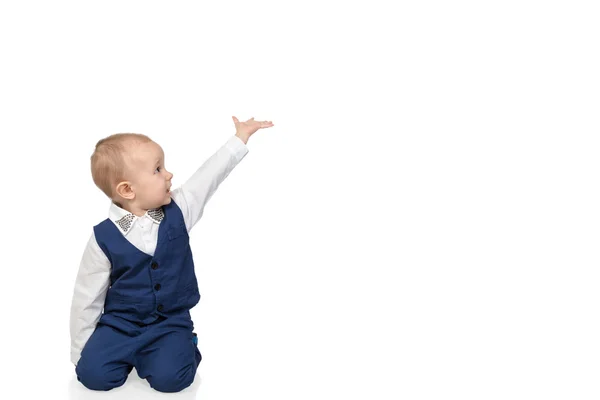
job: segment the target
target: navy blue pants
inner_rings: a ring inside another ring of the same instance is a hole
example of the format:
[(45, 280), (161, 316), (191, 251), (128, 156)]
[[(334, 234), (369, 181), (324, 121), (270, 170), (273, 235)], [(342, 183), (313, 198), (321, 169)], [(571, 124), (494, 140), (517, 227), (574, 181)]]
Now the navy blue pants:
[(123, 385), (134, 366), (140, 378), (147, 380), (152, 388), (161, 392), (177, 392), (191, 385), (194, 380), (197, 368), (202, 358), (194, 339), (193, 326), (188, 310), (176, 316), (161, 319), (149, 325), (142, 325), (111, 315), (103, 315), (94, 332), (82, 350), (81, 357), (76, 367), (77, 378), (86, 387), (93, 390), (108, 390)]

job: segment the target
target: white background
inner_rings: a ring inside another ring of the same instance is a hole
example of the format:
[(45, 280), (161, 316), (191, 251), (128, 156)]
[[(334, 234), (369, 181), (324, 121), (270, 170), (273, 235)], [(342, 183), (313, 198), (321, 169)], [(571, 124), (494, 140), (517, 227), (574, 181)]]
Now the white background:
[(175, 187), (180, 185), (236, 131), (230, 116), (274, 121), (275, 127), (259, 131), (247, 142), (250, 152), (218, 189), (190, 236), (203, 300), (192, 311), (203, 357), (194, 386), (170, 397), (213, 399), (448, 399), (596, 399), (600, 398), (599, 184), (599, 14), (592, 1), (388, 1), (279, 1), (159, 2), (149, 1), (3, 2), (0, 8), (0, 118), (3, 222), (0, 351), (2, 398), (118, 399), (164, 398), (133, 372), (124, 386), (107, 393), (91, 392), (77, 382), (69, 356), (69, 310), (76, 272), (92, 227), (108, 216), (109, 199), (93, 184), (88, 161), (97, 140), (116, 132), (144, 132), (163, 147)]

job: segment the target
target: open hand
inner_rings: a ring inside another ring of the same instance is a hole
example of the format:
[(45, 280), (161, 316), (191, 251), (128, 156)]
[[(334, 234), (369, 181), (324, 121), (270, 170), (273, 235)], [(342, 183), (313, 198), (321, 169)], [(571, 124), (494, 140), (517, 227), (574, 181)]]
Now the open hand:
[(253, 117), (246, 121), (241, 122), (234, 116), (232, 116), (235, 125), (236, 131), (236, 135), (246, 143), (251, 135), (255, 133), (258, 129), (269, 128), (275, 125), (270, 121), (255, 121)]

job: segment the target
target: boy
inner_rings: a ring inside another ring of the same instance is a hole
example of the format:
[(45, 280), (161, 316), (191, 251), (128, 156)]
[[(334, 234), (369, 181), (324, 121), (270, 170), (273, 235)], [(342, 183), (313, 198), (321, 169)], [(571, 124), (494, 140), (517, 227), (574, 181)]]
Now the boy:
[(82, 258), (75, 284), (70, 318), (71, 356), (78, 379), (85, 387), (95, 390), (108, 390), (123, 385), (134, 366), (142, 379), (147, 379), (151, 387), (162, 392), (178, 392), (192, 384), (201, 358), (189, 310), (197, 304), (200, 298), (188, 233), (201, 217), (205, 205), (220, 184), (248, 152), (246, 145), (249, 137), (259, 129), (273, 127), (272, 121), (256, 121), (252, 118), (243, 122), (232, 116), (237, 132), (179, 188), (171, 191), (172, 174), (165, 169), (163, 152), (160, 146), (143, 134), (115, 134), (99, 141), (91, 158), (93, 181), (111, 200), (108, 218), (95, 226)]

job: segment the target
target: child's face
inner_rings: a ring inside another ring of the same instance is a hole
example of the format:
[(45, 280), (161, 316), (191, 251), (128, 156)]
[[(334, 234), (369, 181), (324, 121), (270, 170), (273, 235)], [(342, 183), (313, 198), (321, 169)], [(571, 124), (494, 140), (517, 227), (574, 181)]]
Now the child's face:
[(167, 171), (165, 167), (164, 153), (161, 147), (154, 142), (133, 145), (128, 163), (128, 176), (132, 178), (130, 181), (131, 185), (131, 190), (136, 194), (132, 201), (141, 209), (148, 209), (157, 208), (163, 205), (170, 203), (171, 199), (170, 193), (171, 181), (173, 174)]

